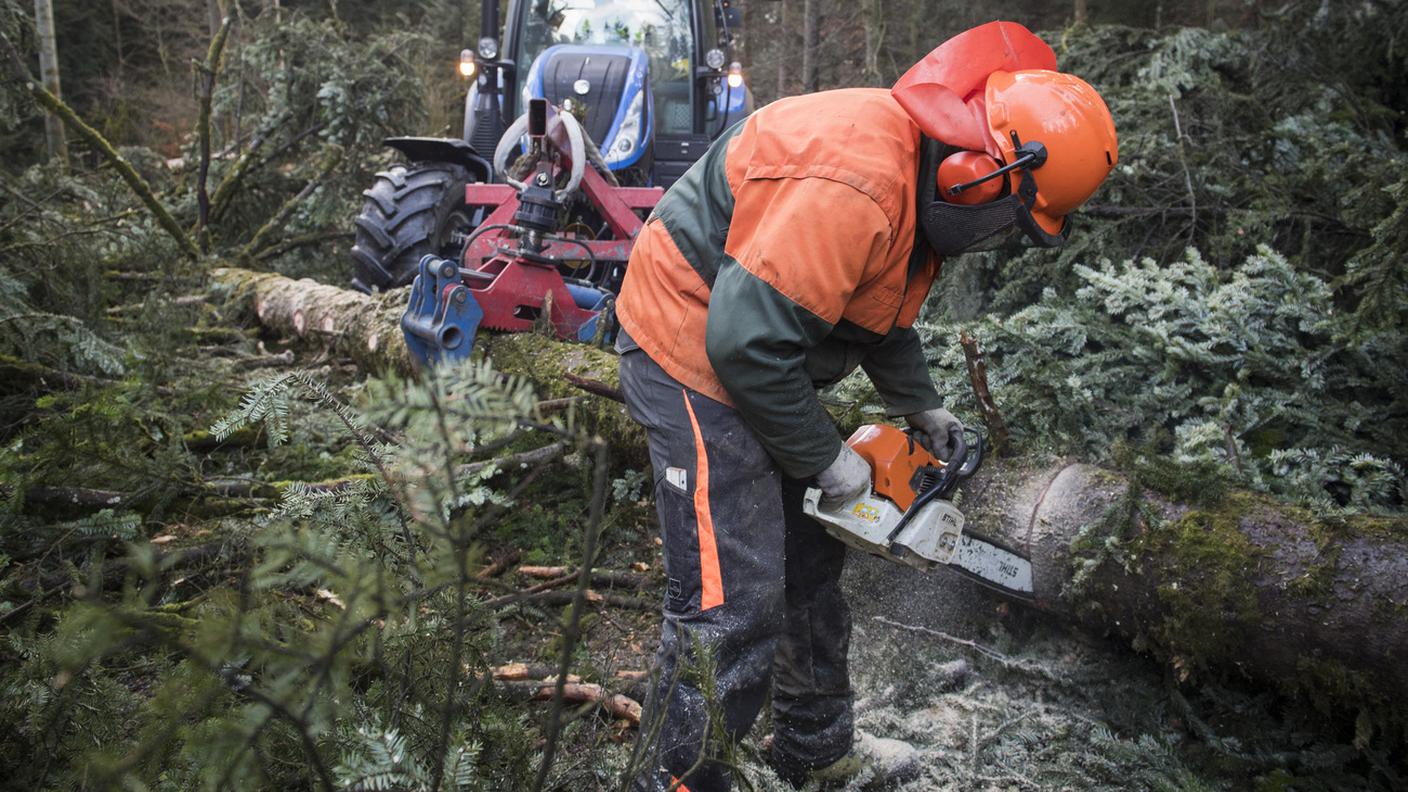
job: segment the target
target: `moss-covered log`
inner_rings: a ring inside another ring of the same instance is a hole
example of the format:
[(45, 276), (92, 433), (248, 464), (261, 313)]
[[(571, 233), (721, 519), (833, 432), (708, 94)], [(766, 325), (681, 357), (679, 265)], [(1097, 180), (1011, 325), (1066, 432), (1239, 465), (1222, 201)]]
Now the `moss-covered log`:
[[(1022, 550), (1033, 559), (1038, 608), (1128, 638), (1186, 675), (1229, 672), (1259, 679), (1328, 703), (1385, 710), (1408, 693), (1408, 618), (1408, 521), (1357, 517), (1332, 522), (1256, 495), (1237, 491), (1217, 498), (1212, 505), (1194, 506), (1134, 485), (1127, 476), (1071, 461), (1042, 466), (1016, 460), (990, 465), (965, 487), (962, 504), (971, 526)], [(213, 275), (223, 292), (246, 303), (266, 329), (301, 338), (316, 334), (372, 368), (410, 368), (397, 325), (404, 292), (373, 298), (322, 284), (224, 268)], [(480, 342), (499, 368), (535, 380), (546, 399), (580, 394), (566, 374), (619, 387), (615, 356), (601, 350), (526, 333), (483, 338)], [(878, 561), (857, 561), (851, 580), (868, 605), (922, 620), (943, 616), (942, 602), (969, 609), (976, 594), (942, 572), (923, 573)], [(597, 430), (638, 455), (642, 437), (618, 403), (592, 398), (589, 416)]]
[[(237, 268), (217, 268), (211, 274), (212, 291), (243, 320), (258, 323), (264, 329), (285, 339), (302, 339), (346, 355), (368, 370), (410, 374), (414, 369), (399, 324), (408, 296), (407, 288), (373, 296), (304, 279), (299, 280)], [(481, 333), (475, 342), (502, 372), (523, 376), (534, 382), (545, 400), (582, 395), (584, 391), (568, 381), (568, 375), (618, 389), (617, 357), (610, 352), (584, 344), (563, 343), (532, 333), (501, 335)], [(574, 413), (631, 460), (643, 463), (644, 436), (619, 403), (601, 397), (583, 400)]]
[[(1117, 634), (1169, 664), (1179, 679), (1231, 674), (1306, 696), (1320, 706), (1353, 715), (1362, 709), (1402, 729), (1408, 720), (1394, 707), (1408, 692), (1408, 568), (1408, 520), (1360, 517), (1329, 520), (1252, 493), (1233, 491), (1195, 507), (1140, 486), (1124, 475), (1068, 460), (1041, 466), (1017, 460), (988, 467), (964, 487), (961, 505), (970, 527), (1019, 549), (1033, 560), (1036, 607), (1096, 630)], [(870, 559), (859, 563), (850, 580), (866, 611), (897, 613), (917, 625), (941, 628), (972, 605), (980, 590), (951, 575), (918, 572)]]
[[(585, 344), (560, 342), (532, 333), (488, 336), (483, 346), (497, 369), (530, 378), (536, 384), (543, 398), (556, 399), (584, 394), (583, 389), (570, 379), (602, 384), (611, 389), (619, 389), (618, 357), (613, 353)], [(630, 419), (623, 404), (609, 398), (593, 396), (576, 406), (576, 414), (585, 416), (593, 430), (610, 442), (617, 453), (626, 455), (631, 464), (646, 464), (645, 439), (640, 427)]]

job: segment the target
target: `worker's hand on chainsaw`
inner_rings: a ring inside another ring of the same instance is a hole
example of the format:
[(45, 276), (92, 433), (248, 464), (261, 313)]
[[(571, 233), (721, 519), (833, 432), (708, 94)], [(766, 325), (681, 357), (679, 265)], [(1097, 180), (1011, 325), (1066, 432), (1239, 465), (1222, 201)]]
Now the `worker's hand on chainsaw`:
[(856, 452), (848, 446), (842, 446), (841, 451), (833, 462), (816, 476), (816, 483), (823, 492), (823, 506), (841, 504), (866, 493), (871, 483), (871, 468), (868, 462)]
[(906, 416), (908, 423), (916, 430), (915, 437), (928, 452), (942, 461), (947, 462), (960, 441), (964, 429), (963, 424), (951, 413), (942, 407)]

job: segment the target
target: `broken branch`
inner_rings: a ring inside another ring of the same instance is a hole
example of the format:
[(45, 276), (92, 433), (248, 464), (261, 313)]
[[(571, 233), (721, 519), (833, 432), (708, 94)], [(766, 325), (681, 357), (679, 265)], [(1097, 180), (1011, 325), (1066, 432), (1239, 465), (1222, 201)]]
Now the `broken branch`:
[(1000, 454), (1007, 446), (1010, 438), (1008, 430), (991, 393), (988, 383), (985, 357), (976, 338), (965, 330), (960, 332), (960, 344), (964, 352), (966, 365), (974, 395), (988, 430), (991, 449), (994, 454)]

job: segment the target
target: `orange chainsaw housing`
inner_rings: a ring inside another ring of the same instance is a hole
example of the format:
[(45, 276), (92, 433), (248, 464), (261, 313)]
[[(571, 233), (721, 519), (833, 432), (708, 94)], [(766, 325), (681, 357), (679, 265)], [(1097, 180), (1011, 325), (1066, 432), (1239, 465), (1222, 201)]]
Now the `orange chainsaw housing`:
[(901, 510), (907, 510), (917, 496), (913, 483), (917, 472), (926, 467), (942, 469), (944, 464), (924, 449), (922, 445), (904, 431), (889, 425), (874, 424), (859, 427), (845, 443), (865, 459), (872, 467), (875, 493), (894, 502)]

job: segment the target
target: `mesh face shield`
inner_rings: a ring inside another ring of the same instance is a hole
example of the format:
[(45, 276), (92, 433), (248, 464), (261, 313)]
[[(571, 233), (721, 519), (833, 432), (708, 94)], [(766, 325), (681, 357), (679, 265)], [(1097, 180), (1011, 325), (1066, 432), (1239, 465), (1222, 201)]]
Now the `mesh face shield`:
[(937, 167), (936, 161), (920, 180), (926, 187), (921, 198), (922, 209), (920, 218), (927, 240), (935, 252), (941, 256), (954, 256), (1001, 240), (1010, 229), (1017, 229), (1036, 245), (1042, 247), (1057, 247), (1064, 244), (1070, 233), (1071, 223), (1067, 218), (1059, 234), (1050, 234), (1041, 227), (1031, 213), (1030, 208), (1035, 202), (1037, 189), (1034, 177), (1029, 169), (1023, 169), (1017, 192), (982, 204), (964, 205), (933, 199)]

